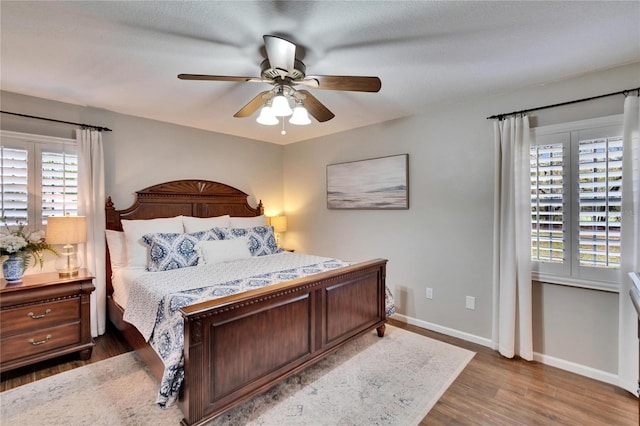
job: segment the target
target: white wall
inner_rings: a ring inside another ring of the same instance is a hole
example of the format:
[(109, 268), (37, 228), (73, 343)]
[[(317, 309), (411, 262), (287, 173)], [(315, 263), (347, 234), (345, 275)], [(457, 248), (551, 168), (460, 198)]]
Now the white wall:
[[(389, 258), (387, 282), (394, 294), (399, 313), (422, 325), (487, 344), (492, 339), (494, 170), (495, 166), (492, 121), (485, 119), (491, 115), (589, 97), (640, 86), (640, 63), (496, 96), (472, 99), (437, 107), (414, 116), (286, 146), (284, 152), (285, 209), (290, 221), (284, 244), (302, 251), (355, 260), (376, 257)], [(535, 350), (553, 358), (582, 365), (606, 373), (617, 373), (617, 294), (540, 284), (535, 285)], [(410, 165), (410, 209), (402, 211), (330, 210), (326, 208), (326, 164), (408, 153)], [(623, 99), (621, 95), (595, 101), (531, 113), (534, 126), (622, 113)], [(476, 297), (476, 310), (465, 309), (466, 295)], [(425, 287), (433, 287), (433, 301), (425, 298)]]

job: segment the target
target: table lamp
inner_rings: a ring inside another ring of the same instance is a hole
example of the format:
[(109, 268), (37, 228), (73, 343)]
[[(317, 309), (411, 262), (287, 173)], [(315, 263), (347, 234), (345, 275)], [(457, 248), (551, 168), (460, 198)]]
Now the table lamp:
[(66, 277), (76, 276), (81, 266), (81, 261), (73, 244), (83, 243), (86, 242), (86, 216), (72, 216), (68, 214), (64, 216), (52, 216), (47, 218), (46, 242), (53, 245), (59, 244), (64, 246), (55, 263), (55, 267), (61, 278)]
[(270, 218), (270, 223), (273, 228), (276, 235), (276, 242), (279, 247), (280, 241), (280, 234), (287, 231), (287, 220), (286, 216), (274, 216)]

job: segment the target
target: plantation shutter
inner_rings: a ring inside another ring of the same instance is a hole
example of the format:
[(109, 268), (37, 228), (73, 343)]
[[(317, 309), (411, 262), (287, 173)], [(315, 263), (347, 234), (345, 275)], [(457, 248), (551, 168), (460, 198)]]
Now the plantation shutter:
[(622, 165), (622, 150), (623, 142), (622, 137), (579, 140), (579, 257), (581, 266), (586, 266), (604, 268), (620, 268), (620, 244)]
[(21, 223), (26, 225), (28, 222), (28, 187), (29, 183), (28, 168), (28, 153), (27, 149), (12, 148), (4, 146), (0, 146), (1, 176), (2, 196), (1, 200), (2, 210), (2, 216), (5, 220), (7, 225), (14, 225)]
[(534, 146), (530, 147), (531, 175), (531, 248), (532, 260), (540, 262), (562, 263), (564, 259), (565, 240), (564, 225), (564, 211), (563, 144), (551, 144)]
[(533, 129), (532, 143), (530, 152), (531, 190), (531, 248), (532, 272), (534, 279), (540, 281), (608, 291), (617, 291), (620, 282), (621, 248), (623, 141), (621, 115), (568, 123), (563, 123)]
[(60, 216), (68, 213), (72, 215), (77, 215), (78, 201), (78, 166), (77, 155), (63, 152), (55, 152), (42, 150), (42, 220), (44, 224), (49, 216)]

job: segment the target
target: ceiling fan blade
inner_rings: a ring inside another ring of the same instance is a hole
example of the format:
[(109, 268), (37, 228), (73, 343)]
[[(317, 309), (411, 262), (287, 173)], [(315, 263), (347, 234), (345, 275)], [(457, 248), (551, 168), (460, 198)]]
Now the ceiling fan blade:
[(330, 120), (336, 116), (308, 91), (304, 90), (297, 91), (305, 96), (303, 103), (309, 114), (310, 114), (319, 122), (325, 122)]
[(355, 91), (368, 92), (378, 92), (381, 87), (381, 81), (378, 77), (358, 76), (335, 76), (320, 75), (316, 76), (306, 76), (304, 80), (300, 81), (300, 84), (302, 84), (319, 89), (330, 90)]
[(237, 112), (233, 116), (237, 118), (242, 118), (250, 116), (268, 101), (272, 96), (267, 96), (268, 94), (272, 94), (272, 91), (263, 91), (256, 96)]
[[(227, 76), (210, 75), (194, 74), (178, 74), (177, 78), (184, 80), (202, 80), (221, 81), (244, 82), (248, 82), (255, 81), (256, 77)], [(257, 80), (262, 81), (262, 78)]]
[(294, 67), (296, 46), (291, 42), (285, 39), (271, 35), (264, 35), (263, 37), (268, 60), (271, 68), (277, 70), (282, 78), (294, 71)]

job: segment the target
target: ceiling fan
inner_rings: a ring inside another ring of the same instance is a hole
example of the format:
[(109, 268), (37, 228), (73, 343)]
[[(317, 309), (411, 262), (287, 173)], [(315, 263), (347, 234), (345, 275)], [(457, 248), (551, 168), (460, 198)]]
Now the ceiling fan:
[[(272, 35), (263, 35), (267, 58), (261, 64), (261, 77), (222, 76), (216, 75), (188, 74), (179, 74), (178, 78), (184, 80), (201, 80), (243, 82), (259, 82), (273, 84), (272, 89), (260, 93), (234, 114), (234, 117), (247, 117), (251, 115), (263, 106), (278, 108), (274, 116), (286, 116), (294, 114), (290, 122), (294, 124), (308, 124), (307, 110), (318, 122), (325, 122), (333, 118), (334, 114), (307, 90), (298, 90), (299, 85), (315, 89), (349, 91), (378, 92), (381, 87), (381, 80), (377, 77), (360, 76), (306, 75), (306, 68), (303, 62), (295, 58), (296, 45), (286, 39)], [(294, 122), (296, 115), (296, 109), (307, 109), (303, 112), (306, 122)], [(270, 123), (265, 122), (261, 124), (277, 124), (278, 120)], [(290, 109), (290, 103), (294, 103), (294, 109)]]

